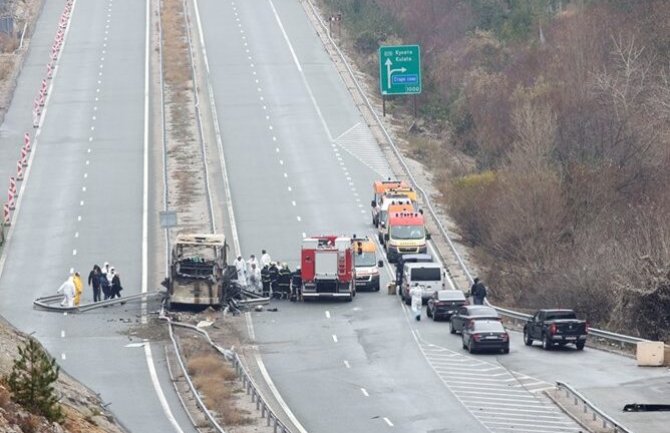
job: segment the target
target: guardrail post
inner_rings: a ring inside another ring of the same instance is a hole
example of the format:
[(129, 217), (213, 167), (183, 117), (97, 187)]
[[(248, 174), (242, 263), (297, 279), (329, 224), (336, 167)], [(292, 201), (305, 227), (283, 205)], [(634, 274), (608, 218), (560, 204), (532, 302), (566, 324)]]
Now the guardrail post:
[[(255, 399), (256, 405), (256, 409), (257, 411), (260, 410), (260, 400), (256, 394), (256, 401)], [(256, 393), (256, 391), (254, 387), (254, 396)]]
[(274, 419), (273, 429), (273, 433), (277, 433), (277, 431), (278, 421), (276, 417)]
[(271, 418), (273, 418), (271, 414), (270, 414), (268, 410), (268, 414), (266, 426), (269, 427), (271, 424)]
[(583, 411), (585, 414), (588, 413), (588, 404), (587, 406), (586, 402), (583, 402), (584, 405), (583, 410)]

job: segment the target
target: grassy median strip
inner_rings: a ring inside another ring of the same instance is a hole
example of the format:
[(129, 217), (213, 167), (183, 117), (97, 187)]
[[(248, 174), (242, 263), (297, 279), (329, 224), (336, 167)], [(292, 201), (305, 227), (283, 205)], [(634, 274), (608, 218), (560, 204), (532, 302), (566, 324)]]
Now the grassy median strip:
[(207, 343), (198, 337), (193, 336), (183, 340), (181, 344), (182, 354), (186, 358), (187, 370), (197, 388), (202, 395), (205, 403), (209, 409), (217, 413), (222, 419), (225, 426), (236, 426), (249, 424), (254, 421), (249, 411), (237, 408), (237, 402), (241, 396), (246, 395), (239, 381), (236, 371)]

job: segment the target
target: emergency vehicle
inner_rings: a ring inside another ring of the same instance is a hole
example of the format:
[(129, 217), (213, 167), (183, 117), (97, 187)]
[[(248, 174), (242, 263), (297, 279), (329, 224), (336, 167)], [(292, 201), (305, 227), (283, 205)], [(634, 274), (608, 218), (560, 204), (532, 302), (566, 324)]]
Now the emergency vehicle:
[(358, 238), (354, 235), (352, 239), (352, 244), (354, 251), (354, 261), (355, 283), (356, 289), (360, 290), (364, 289), (374, 291), (380, 291), (380, 275), (379, 268), (383, 266), (383, 260), (377, 260), (376, 249), (376, 245), (372, 240), (367, 237), (363, 238)]
[(406, 254), (427, 253), (427, 240), (430, 236), (426, 233), (424, 215), (420, 212), (395, 212), (389, 215), (388, 222), (388, 231), (385, 235), (384, 244), (389, 262), (395, 262), (401, 254)]
[(388, 234), (389, 220), (389, 216), (398, 213), (413, 213), (414, 211), (413, 205), (409, 202), (407, 198), (401, 197), (397, 203), (394, 199), (380, 215), (380, 223), (378, 227), (378, 236), (380, 244), (385, 245), (386, 241), (386, 235)]
[(302, 242), (301, 261), (302, 295), (304, 301), (313, 298), (341, 298), (351, 302), (357, 291), (354, 282), (354, 262), (352, 242), (351, 237), (330, 236), (305, 237)]
[(376, 227), (378, 226), (380, 219), (379, 219), (382, 208), (382, 203), (384, 200), (384, 196), (390, 195), (397, 196), (404, 196), (409, 198), (411, 202), (416, 203), (417, 198), (416, 193), (406, 182), (397, 180), (389, 180), (385, 181), (375, 181), (373, 184), (373, 198), (371, 204), (372, 224)]

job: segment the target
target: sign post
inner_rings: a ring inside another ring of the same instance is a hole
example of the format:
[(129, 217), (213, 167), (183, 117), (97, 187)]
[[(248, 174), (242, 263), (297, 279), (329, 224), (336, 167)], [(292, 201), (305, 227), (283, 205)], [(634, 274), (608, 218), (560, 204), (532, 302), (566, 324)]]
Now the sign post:
[(402, 46), (383, 46), (379, 48), (379, 77), (380, 89), (383, 100), (383, 110), (385, 116), (385, 96), (390, 95), (416, 95), (421, 93), (422, 89), (421, 79), (420, 48), (418, 45), (406, 45)]

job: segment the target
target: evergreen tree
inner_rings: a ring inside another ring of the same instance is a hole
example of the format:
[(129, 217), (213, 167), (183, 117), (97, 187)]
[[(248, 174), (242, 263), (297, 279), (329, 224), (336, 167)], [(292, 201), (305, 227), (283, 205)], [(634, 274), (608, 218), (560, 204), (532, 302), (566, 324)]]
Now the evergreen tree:
[(52, 421), (63, 421), (63, 414), (58, 399), (52, 384), (59, 378), (59, 368), (54, 359), (47, 354), (35, 340), (31, 338), (23, 347), (19, 347), (19, 356), (15, 361), (11, 372), (7, 379), (9, 387), (13, 394), (13, 400), (35, 414), (41, 415)]

